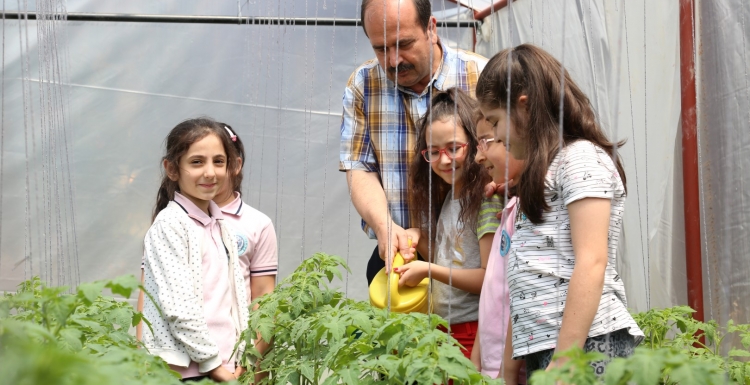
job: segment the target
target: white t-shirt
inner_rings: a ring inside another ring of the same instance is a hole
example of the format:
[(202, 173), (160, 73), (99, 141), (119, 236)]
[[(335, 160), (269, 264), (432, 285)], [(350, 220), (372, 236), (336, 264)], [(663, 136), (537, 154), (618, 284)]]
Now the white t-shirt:
[(602, 198), (611, 199), (610, 224), (608, 234), (608, 259), (602, 297), (588, 336), (594, 337), (625, 328), (641, 342), (643, 334), (628, 312), (624, 286), (616, 270), (616, 251), (620, 236), (624, 203), (626, 194), (623, 183), (611, 158), (604, 150), (588, 141), (581, 140), (567, 145), (552, 161), (545, 179), (545, 200), (551, 210), (542, 213), (543, 223), (535, 225), (519, 212), (508, 263), (508, 278), (511, 300), (511, 320), (512, 324), (514, 357), (522, 357), (531, 353), (555, 348), (569, 285), (575, 262), (570, 231), (570, 221), (566, 205), (585, 198)]
[[(485, 235), (495, 232), (500, 223), (495, 214), (503, 208), (499, 196), (494, 196), (483, 201), (477, 219), (476, 229), (464, 226), (460, 219), (460, 200), (452, 199), (453, 191), (452, 189), (443, 205), (437, 224), (435, 262), (438, 265), (455, 269), (476, 269), (481, 268), (481, 257), (479, 247), (479, 239)], [(479, 295), (467, 292), (433, 279), (432, 285), (434, 312), (444, 318), (451, 324), (478, 321)]]

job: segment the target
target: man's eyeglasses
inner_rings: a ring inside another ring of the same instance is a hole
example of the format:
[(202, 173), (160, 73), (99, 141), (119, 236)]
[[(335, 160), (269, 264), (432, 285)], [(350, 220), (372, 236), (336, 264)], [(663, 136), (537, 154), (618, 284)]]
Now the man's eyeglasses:
[(480, 139), (478, 142), (477, 149), (483, 152), (487, 151), (489, 147), (489, 143), (493, 143), (495, 140), (495, 138), (483, 138), (485, 139)]
[(425, 149), (421, 151), (422, 155), (427, 162), (434, 162), (439, 160), (441, 155), (444, 154), (451, 160), (462, 155), (465, 147), (469, 144), (467, 143), (459, 144), (457, 143), (441, 149)]

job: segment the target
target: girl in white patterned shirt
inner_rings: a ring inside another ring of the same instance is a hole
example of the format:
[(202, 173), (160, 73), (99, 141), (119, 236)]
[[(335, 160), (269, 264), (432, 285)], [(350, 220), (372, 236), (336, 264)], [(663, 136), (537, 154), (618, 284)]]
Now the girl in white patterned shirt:
[[(644, 336), (628, 312), (624, 286), (615, 268), (626, 191), (624, 170), (619, 159), (615, 157), (616, 146), (608, 140), (600, 128), (588, 99), (566, 72), (561, 80), (561, 64), (547, 52), (532, 45), (525, 44), (501, 52), (491, 59), (479, 79), (477, 92), (480, 108), (487, 119), (496, 126), (496, 138), (500, 139), (515, 158), (525, 160), (526, 166), (517, 184), (520, 207), (508, 263), (508, 276), (511, 301), (512, 337), (506, 340), (505, 358), (526, 359), (527, 373), (559, 365), (563, 359), (553, 359), (553, 354), (575, 347), (602, 352), (609, 359), (591, 364), (599, 376), (612, 357), (629, 355)], [(516, 384), (516, 374), (506, 370), (504, 376), (507, 384)], [(562, 134), (560, 124), (561, 92), (562, 96)]]

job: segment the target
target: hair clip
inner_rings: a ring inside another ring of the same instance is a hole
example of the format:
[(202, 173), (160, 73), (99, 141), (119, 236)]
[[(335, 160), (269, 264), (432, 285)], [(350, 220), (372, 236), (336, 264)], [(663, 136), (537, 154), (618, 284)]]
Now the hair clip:
[(236, 142), (237, 138), (237, 136), (232, 132), (228, 126), (223, 127), (226, 129), (229, 134), (232, 141), (235, 142)]

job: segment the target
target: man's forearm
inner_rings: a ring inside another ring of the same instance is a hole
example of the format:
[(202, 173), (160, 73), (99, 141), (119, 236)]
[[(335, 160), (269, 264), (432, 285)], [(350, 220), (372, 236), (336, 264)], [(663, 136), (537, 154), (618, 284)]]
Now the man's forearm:
[(390, 218), (386, 197), (384, 190), (377, 173), (360, 170), (350, 170), (346, 172), (347, 180), (350, 189), (352, 202), (355, 208), (359, 214), (364, 220), (376, 233), (388, 225)]

